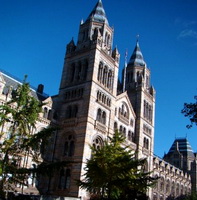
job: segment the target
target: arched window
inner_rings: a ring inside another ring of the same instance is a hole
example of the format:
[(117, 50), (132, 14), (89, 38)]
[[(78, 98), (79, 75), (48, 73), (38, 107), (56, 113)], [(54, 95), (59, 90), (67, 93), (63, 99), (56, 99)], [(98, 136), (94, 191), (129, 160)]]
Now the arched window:
[(146, 138), (144, 137), (143, 143), (143, 147), (146, 148)]
[(59, 181), (58, 188), (61, 189), (68, 189), (70, 187), (70, 183), (71, 175), (70, 169), (65, 169), (67, 170), (62, 169), (60, 170)]
[(107, 88), (112, 88), (112, 72), (113, 71), (109, 70), (108, 75), (107, 84)]
[(103, 78), (102, 82), (104, 86), (106, 86), (107, 80), (107, 70), (108, 72), (107, 67), (106, 65), (104, 68), (103, 77)]
[(123, 136), (126, 137), (126, 128), (124, 126), (123, 131)]
[(66, 117), (67, 119), (72, 117), (72, 107), (73, 106), (69, 105), (66, 110)]
[(103, 63), (100, 62), (99, 67), (98, 74), (97, 78), (99, 82), (100, 81), (102, 80), (103, 70)]
[(144, 99), (144, 118), (146, 118), (146, 101)]
[(78, 106), (76, 105), (69, 105), (66, 110), (66, 119), (72, 118), (76, 118), (77, 116), (78, 110)]
[(46, 118), (47, 120), (48, 116), (48, 110), (45, 106), (44, 108), (43, 113), (43, 118)]
[(114, 122), (114, 131), (116, 131), (118, 127), (117, 122)]
[(122, 104), (120, 108), (119, 109), (119, 114), (123, 117), (129, 119), (129, 110), (128, 105), (124, 102), (122, 102)]
[(100, 123), (101, 121), (101, 109), (99, 108), (97, 112), (97, 119)]
[(164, 179), (165, 178), (161, 177), (160, 182), (160, 191), (164, 191)]
[(148, 172), (148, 162), (146, 160), (143, 167), (143, 171), (145, 172)]
[(75, 71), (75, 66), (74, 62), (71, 66), (70, 73), (70, 82), (73, 82), (74, 81)]
[(103, 93), (102, 98), (102, 103), (104, 103), (104, 101), (105, 95)]
[(146, 149), (149, 149), (149, 141), (150, 140), (146, 139)]
[(65, 180), (64, 189), (68, 189), (70, 187), (70, 183), (71, 175), (70, 169), (66, 169), (66, 170)]
[(173, 180), (172, 184), (171, 191), (172, 196), (175, 196), (175, 185)]
[(146, 109), (145, 116), (147, 120), (148, 118), (148, 114), (149, 106), (147, 102), (146, 104)]
[(97, 91), (97, 101), (101, 100), (98, 98), (100, 97), (100, 93), (101, 92)]
[(123, 132), (123, 128), (121, 124), (120, 127), (119, 132), (122, 133)]
[(135, 142), (135, 135), (133, 131), (132, 134), (132, 142)]
[(104, 96), (104, 100), (103, 103), (106, 104), (106, 98), (108, 97)]
[(168, 194), (170, 191), (170, 182), (171, 181), (167, 180), (166, 185), (166, 191), (164, 191)]
[(78, 106), (76, 105), (74, 105), (72, 109), (72, 117), (75, 118), (77, 117), (78, 110)]
[(132, 141), (132, 138), (131, 131), (128, 131), (128, 140), (131, 141)]
[(150, 76), (146, 75), (146, 86), (148, 89), (149, 85), (149, 77)]
[(111, 107), (111, 100), (109, 100), (109, 107)]
[(105, 124), (106, 124), (106, 114), (103, 110), (102, 115), (102, 123)]
[(179, 196), (179, 184), (177, 182), (176, 189), (176, 196)]
[(107, 39), (108, 35), (106, 31), (105, 36), (105, 40), (104, 41), (107, 46)]
[(69, 135), (66, 139), (64, 146), (64, 155), (70, 157), (72, 157), (74, 155), (75, 147), (75, 143), (74, 136), (73, 135)]
[(108, 35), (107, 38), (107, 46), (110, 47), (110, 35)]
[(62, 169), (60, 170), (59, 181), (58, 188), (61, 189), (65, 188), (64, 187), (65, 178), (64, 173), (64, 169)]

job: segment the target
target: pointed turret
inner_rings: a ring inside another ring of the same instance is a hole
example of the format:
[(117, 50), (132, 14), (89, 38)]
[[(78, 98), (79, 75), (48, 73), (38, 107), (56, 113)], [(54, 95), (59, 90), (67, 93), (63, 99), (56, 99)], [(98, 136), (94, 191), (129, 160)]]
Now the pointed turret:
[(82, 22), (81, 21), (80, 25), (78, 38), (76, 50), (87, 48), (90, 48), (91, 45), (97, 45), (101, 47), (107, 54), (111, 56), (112, 52), (113, 36), (113, 28), (109, 26), (109, 25), (102, 2), (103, 1), (99, 0), (98, 1), (93, 9), (84, 23)]
[(72, 37), (72, 39), (67, 46), (66, 54), (67, 52), (67, 54), (70, 53), (74, 52), (76, 47), (75, 42), (74, 44), (74, 40)]
[(118, 50), (116, 46), (112, 52), (112, 58), (114, 58), (117, 63), (119, 63), (120, 55)]
[(178, 149), (182, 155), (183, 154), (185, 156), (189, 156), (193, 158), (194, 158), (193, 150), (192, 150), (191, 146), (186, 138), (178, 138), (177, 140), (176, 138), (170, 149), (168, 153), (168, 156), (173, 153)]
[(142, 53), (139, 46), (139, 41), (137, 40), (135, 48), (131, 57), (129, 61), (128, 65), (137, 66), (145, 66), (146, 64), (143, 57)]
[(105, 11), (103, 7), (102, 1), (100, 0), (99, 0), (92, 11), (88, 17), (86, 21), (87, 22), (91, 20), (95, 21), (96, 22), (103, 22), (107, 24), (108, 24), (108, 21), (106, 16)]

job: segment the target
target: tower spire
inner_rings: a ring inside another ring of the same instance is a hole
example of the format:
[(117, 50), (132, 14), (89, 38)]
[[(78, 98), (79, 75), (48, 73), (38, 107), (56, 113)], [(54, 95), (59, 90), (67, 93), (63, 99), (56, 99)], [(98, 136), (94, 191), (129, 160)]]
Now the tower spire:
[(142, 53), (140, 49), (139, 42), (139, 35), (137, 35), (137, 39), (135, 48), (131, 57), (128, 64), (130, 64), (135, 66), (139, 65), (137, 66), (145, 66), (146, 64), (143, 57)]
[(108, 25), (108, 21), (106, 16), (105, 11), (103, 7), (102, 1), (100, 0), (98, 0), (98, 1), (91, 13), (89, 15), (86, 21), (86, 22), (91, 20), (92, 19), (93, 21), (107, 23)]

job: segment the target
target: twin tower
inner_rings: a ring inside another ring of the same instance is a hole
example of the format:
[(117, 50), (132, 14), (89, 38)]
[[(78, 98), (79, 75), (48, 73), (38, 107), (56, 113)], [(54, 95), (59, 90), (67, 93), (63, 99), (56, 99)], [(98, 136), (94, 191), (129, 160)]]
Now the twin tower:
[(115, 130), (119, 130), (126, 138), (126, 142), (132, 149), (137, 151), (138, 158), (147, 157), (146, 169), (150, 172), (153, 168), (154, 123), (155, 103), (155, 91), (150, 82), (150, 71), (147, 67), (140, 49), (138, 41), (128, 63), (125, 67), (123, 74), (123, 88), (118, 87), (119, 83), (118, 78), (120, 55), (117, 48), (112, 48), (114, 30), (109, 24), (101, 0), (99, 0), (94, 8), (86, 20), (80, 24), (78, 38), (76, 44), (73, 38), (67, 46), (59, 93), (57, 96), (53, 97), (53, 102), (55, 113), (53, 123), (58, 124), (61, 128), (54, 136), (50, 150), (44, 158), (49, 161), (71, 161), (67, 166), (49, 177), (40, 181), (39, 186), (41, 193), (55, 196), (74, 197), (81, 197), (81, 199), (88, 199), (88, 194), (76, 185), (76, 180), (82, 178), (86, 161), (91, 155), (90, 145), (94, 145), (98, 149), (108, 137), (113, 135)]

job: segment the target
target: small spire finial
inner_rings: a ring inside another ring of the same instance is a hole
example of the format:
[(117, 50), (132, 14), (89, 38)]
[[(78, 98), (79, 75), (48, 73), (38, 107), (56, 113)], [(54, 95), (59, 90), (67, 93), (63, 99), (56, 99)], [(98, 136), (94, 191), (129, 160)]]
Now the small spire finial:
[(124, 71), (123, 84), (123, 92), (125, 92), (126, 76), (126, 72), (127, 64), (127, 50), (126, 48), (125, 55), (125, 62)]
[(136, 35), (137, 43), (139, 40), (140, 35), (138, 34)]

